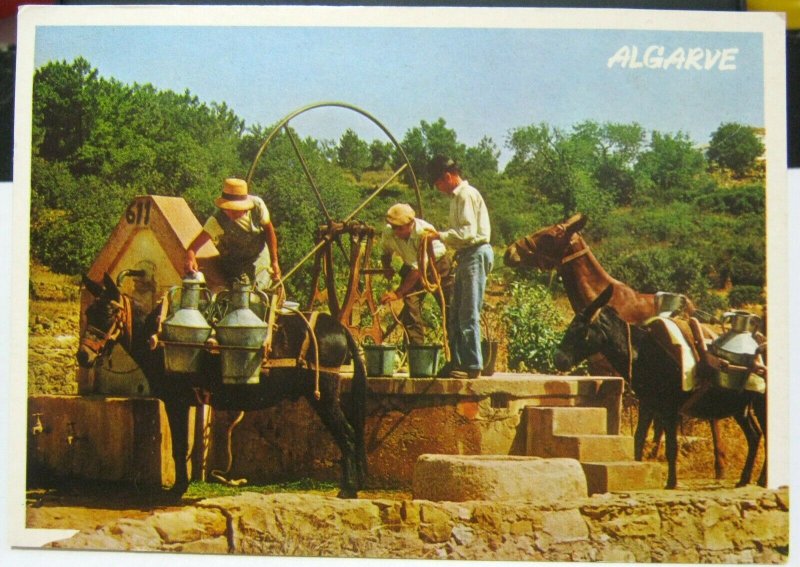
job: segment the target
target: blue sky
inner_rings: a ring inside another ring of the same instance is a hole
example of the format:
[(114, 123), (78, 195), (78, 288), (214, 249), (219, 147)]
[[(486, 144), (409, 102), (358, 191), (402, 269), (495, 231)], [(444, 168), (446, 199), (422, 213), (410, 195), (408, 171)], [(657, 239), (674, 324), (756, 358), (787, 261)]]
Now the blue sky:
[[(333, 100), (351, 103), (374, 115), (400, 140), (409, 128), (443, 117), (462, 142), (472, 146), (488, 135), (502, 148), (511, 129), (545, 121), (565, 129), (584, 120), (640, 123), (649, 131), (684, 132), (701, 145), (721, 123), (734, 121), (756, 126), (764, 126), (763, 50), (761, 33), (624, 30), (397, 28), (94, 26), (39, 26), (36, 34), (35, 65), (83, 56), (103, 75), (128, 83), (153, 84), (156, 88), (190, 92), (206, 102), (224, 102), (248, 124), (270, 125), (296, 109), (315, 102)], [(640, 53), (650, 45), (663, 46), (666, 55), (679, 48), (736, 49), (734, 70), (640, 69), (608, 67), (608, 60), (623, 46), (636, 46)], [(383, 136), (369, 121), (352, 112), (328, 109), (303, 114), (291, 124), (303, 134), (335, 140), (349, 126), (369, 141)]]

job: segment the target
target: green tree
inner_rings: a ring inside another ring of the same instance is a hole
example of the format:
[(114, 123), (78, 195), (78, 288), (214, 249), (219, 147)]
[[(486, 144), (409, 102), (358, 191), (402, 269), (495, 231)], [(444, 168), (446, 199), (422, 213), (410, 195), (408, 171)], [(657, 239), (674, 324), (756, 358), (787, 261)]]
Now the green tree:
[(343, 168), (351, 172), (358, 178), (365, 169), (369, 167), (371, 160), (371, 155), (369, 145), (364, 141), (359, 138), (355, 131), (351, 129), (347, 129), (340, 138), (337, 153), (337, 163)]
[(485, 136), (480, 141), (477, 146), (467, 148), (464, 155), (463, 168), (464, 174), (478, 183), (482, 185), (487, 180), (491, 179), (498, 174), (498, 170), (500, 151), (497, 146), (491, 138)]
[(35, 153), (48, 160), (62, 160), (71, 165), (71, 161), (89, 136), (98, 115), (99, 103), (96, 96), (99, 83), (97, 69), (92, 69), (88, 61), (83, 58), (78, 58), (72, 63), (60, 62), (50, 63), (37, 70), (34, 76), (35, 92), (33, 100), (33, 135)]
[(743, 178), (754, 168), (758, 160), (764, 153), (765, 147), (757, 134), (756, 129), (737, 123), (724, 123), (712, 134), (706, 154), (708, 160), (720, 167), (730, 170), (736, 178)]
[(547, 198), (561, 206), (563, 216), (567, 216), (577, 209), (576, 188), (580, 182), (578, 177), (576, 156), (581, 150), (581, 143), (574, 144), (563, 131), (543, 123), (512, 130), (506, 144), (514, 153), (505, 170), (506, 174), (515, 177), (519, 177), (542, 193)]
[[(401, 143), (403, 149), (407, 156), (418, 179), (425, 179), (429, 161), (437, 154), (446, 154), (458, 163), (463, 165), (466, 149), (465, 145), (458, 142), (456, 132), (446, 126), (446, 121), (440, 117), (436, 122), (430, 123), (421, 120), (419, 127), (415, 127), (407, 131)], [(393, 165), (396, 169), (404, 163), (398, 152), (394, 152)]]
[(686, 198), (694, 193), (698, 180), (705, 168), (705, 161), (702, 152), (696, 148), (690, 138), (685, 133), (665, 134), (656, 131), (652, 133), (649, 148), (640, 157), (634, 170), (641, 175), (644, 183), (643, 191), (654, 203)]
[(390, 163), (395, 146), (390, 142), (383, 142), (379, 140), (373, 140), (369, 146), (370, 157), (369, 170), (379, 171), (385, 168)]
[[(224, 103), (205, 104), (188, 92), (157, 91), (152, 85), (125, 85), (114, 79), (104, 79), (81, 57), (71, 63), (61, 62), (51, 63), (38, 70), (34, 78), (33, 106), (32, 189), (32, 248), (34, 255), (49, 262), (55, 269), (72, 272), (86, 267), (86, 255), (96, 253), (118, 220), (120, 212), (135, 194), (183, 195), (194, 206), (201, 205), (207, 213), (224, 177), (245, 174), (238, 150), (244, 124)], [(57, 252), (59, 245), (65, 249), (62, 255)]]
[(597, 187), (611, 196), (616, 204), (625, 206), (631, 204), (638, 185), (634, 167), (641, 153), (646, 135), (644, 129), (638, 124), (605, 123), (601, 125), (594, 125), (590, 122), (575, 128), (576, 136), (594, 134), (591, 138), (594, 142), (594, 161), (591, 165), (592, 176)]

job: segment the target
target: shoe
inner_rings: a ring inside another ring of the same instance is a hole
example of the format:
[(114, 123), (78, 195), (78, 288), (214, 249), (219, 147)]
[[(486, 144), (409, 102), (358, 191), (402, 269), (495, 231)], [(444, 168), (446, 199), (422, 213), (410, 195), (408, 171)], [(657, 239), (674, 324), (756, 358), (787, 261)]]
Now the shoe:
[(454, 370), (450, 372), (450, 377), (458, 379), (475, 379), (480, 377), (481, 370), (475, 369), (471, 369), (469, 370)]
[(436, 374), (437, 377), (444, 378), (451, 377), (450, 374), (453, 370), (453, 366), (450, 362), (446, 362), (442, 367)]

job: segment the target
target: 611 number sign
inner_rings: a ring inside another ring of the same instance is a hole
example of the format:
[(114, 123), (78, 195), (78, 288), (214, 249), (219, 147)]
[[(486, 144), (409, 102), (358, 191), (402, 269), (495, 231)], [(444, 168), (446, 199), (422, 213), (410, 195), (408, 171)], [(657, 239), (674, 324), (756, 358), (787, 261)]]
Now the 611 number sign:
[(138, 200), (131, 204), (131, 205), (126, 211), (125, 217), (127, 222), (130, 224), (143, 225), (149, 225), (150, 213), (152, 205), (152, 201), (148, 200)]

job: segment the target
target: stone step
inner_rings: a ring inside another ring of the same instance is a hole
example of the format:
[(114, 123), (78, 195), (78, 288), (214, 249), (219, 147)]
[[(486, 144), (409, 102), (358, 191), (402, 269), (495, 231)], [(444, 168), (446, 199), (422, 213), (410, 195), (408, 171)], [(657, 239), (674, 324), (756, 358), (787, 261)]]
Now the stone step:
[(633, 438), (629, 436), (613, 435), (553, 435), (548, 438), (542, 439), (528, 448), (533, 451), (528, 453), (533, 456), (552, 458), (558, 457), (575, 459), (582, 462), (607, 462), (633, 460)]
[(598, 407), (539, 407), (527, 406), (525, 410), (529, 436), (539, 437), (551, 435), (600, 435), (608, 433), (607, 428), (607, 415), (606, 408)]
[(648, 489), (661, 489), (664, 485), (662, 467), (660, 463), (654, 462), (618, 461), (614, 462), (581, 462), (587, 480), (588, 494)]

